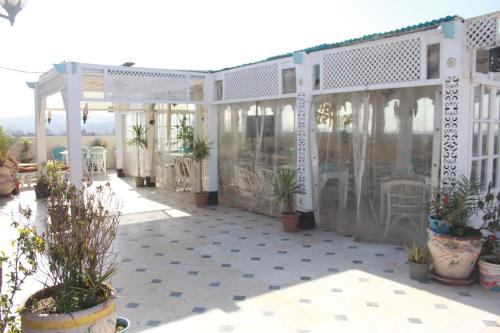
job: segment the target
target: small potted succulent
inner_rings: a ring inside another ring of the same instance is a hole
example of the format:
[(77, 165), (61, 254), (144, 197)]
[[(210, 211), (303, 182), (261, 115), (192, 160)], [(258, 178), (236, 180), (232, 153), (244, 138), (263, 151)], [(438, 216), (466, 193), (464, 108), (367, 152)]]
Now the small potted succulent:
[(197, 138), (193, 145), (192, 150), (192, 154), (194, 161), (198, 163), (198, 182), (199, 182), (198, 186), (199, 192), (195, 192), (195, 203), (197, 207), (203, 207), (207, 206), (208, 202), (208, 192), (203, 191), (203, 178), (202, 180), (203, 172), (203, 161), (209, 157), (210, 153), (210, 145), (206, 140), (201, 138)]
[(281, 217), (284, 232), (297, 232), (300, 215), (295, 209), (295, 196), (299, 194), (304, 194), (303, 188), (297, 182), (295, 170), (287, 169), (281, 169), (277, 171), (276, 183), (274, 185), (276, 198), (282, 205), (283, 209)]
[(481, 229), (474, 226), (471, 218), (477, 214), (479, 210), (480, 194), (480, 188), (479, 184), (469, 181), (466, 177), (462, 177), (452, 186), (442, 187), (438, 196), (443, 199), (432, 203), (430, 208), (435, 211), (439, 210), (441, 219), (446, 223), (448, 229), (440, 227), (438, 232), (431, 227), (427, 229), (428, 233), (428, 240), (427, 244), (433, 261), (433, 276), (444, 282), (452, 284), (464, 284), (474, 281), (470, 277), (482, 249), (482, 236)]
[(48, 197), (50, 193), (49, 186), (49, 179), (46, 171), (44, 170), (40, 170), (37, 174), (37, 178), (35, 186), (34, 186), (36, 198), (39, 199), (46, 198)]
[(411, 247), (405, 246), (408, 256), (409, 268), (409, 272), (410, 278), (420, 282), (425, 282), (428, 280), (428, 276), (430, 260), (430, 254), (428, 249), (426, 245), (420, 246), (414, 241)]
[(138, 124), (134, 124), (131, 130), (132, 134), (132, 138), (127, 141), (128, 145), (137, 147), (137, 156), (136, 154), (137, 162), (137, 176), (135, 177), (135, 181), (136, 187), (143, 187), (145, 186), (144, 182), (145, 178), (141, 176), (140, 159), (140, 149), (146, 149), (148, 144), (147, 142), (146, 133), (147, 130), (145, 126)]

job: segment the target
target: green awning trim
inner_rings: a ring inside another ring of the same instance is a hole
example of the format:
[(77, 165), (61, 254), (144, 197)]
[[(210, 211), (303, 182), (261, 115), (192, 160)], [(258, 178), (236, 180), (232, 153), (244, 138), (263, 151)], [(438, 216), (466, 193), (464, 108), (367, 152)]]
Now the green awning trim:
[(270, 57), (263, 60), (244, 64), (237, 66), (229, 67), (218, 70), (208, 71), (214, 73), (245, 66), (291, 57), (296, 52), (302, 52), (311, 53), (344, 46), (386, 38), (436, 28), (443, 23), (458, 20), (464, 20), (460, 17), (455, 15), (453, 16), (448, 16), (430, 21), (417, 24), (386, 32), (367, 35), (358, 38), (350, 39), (339, 42), (328, 44), (322, 44), (296, 51)]

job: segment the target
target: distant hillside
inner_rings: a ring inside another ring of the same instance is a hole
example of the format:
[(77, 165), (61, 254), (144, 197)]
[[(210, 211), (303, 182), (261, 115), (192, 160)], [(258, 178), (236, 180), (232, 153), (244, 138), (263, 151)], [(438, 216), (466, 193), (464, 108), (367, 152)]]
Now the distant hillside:
[[(82, 135), (113, 135), (115, 130), (114, 115), (109, 113), (96, 115), (91, 113), (88, 118), (86, 124), (81, 123), (82, 129)], [(35, 123), (34, 116), (25, 116), (21, 117), (0, 117), (0, 125), (10, 133), (17, 136), (35, 136)], [(56, 114), (52, 116), (51, 124), (46, 124), (47, 135), (66, 135), (66, 118), (64, 114)]]

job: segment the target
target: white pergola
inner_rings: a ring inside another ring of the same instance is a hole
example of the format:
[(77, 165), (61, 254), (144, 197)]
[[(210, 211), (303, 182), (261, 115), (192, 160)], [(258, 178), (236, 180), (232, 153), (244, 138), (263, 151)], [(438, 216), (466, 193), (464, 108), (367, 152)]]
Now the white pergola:
[[(47, 162), (46, 133), (45, 125), (46, 99), (53, 94), (61, 93), (66, 114), (66, 123), (68, 146), (68, 162), (70, 169), (70, 179), (75, 184), (79, 184), (83, 178), (81, 131), (82, 113), (85, 109), (89, 111), (104, 110), (115, 112), (115, 125), (117, 169), (122, 169), (124, 152), (123, 141), (123, 112), (138, 112), (137, 104), (146, 114), (147, 119), (154, 119), (154, 104), (194, 104), (206, 111), (195, 125), (197, 134), (205, 136), (210, 142), (214, 142), (208, 165), (208, 189), (217, 191), (217, 166), (216, 141), (217, 137), (216, 112), (211, 105), (212, 84), (208, 84), (208, 72), (194, 71), (180, 71), (120, 66), (110, 66), (69, 62), (57, 64), (49, 71), (40, 76), (39, 81), (28, 84), (35, 92), (36, 141), (38, 164)], [(148, 142), (154, 141), (154, 122), (145, 125), (152, 128), (148, 132)], [(152, 160), (154, 152), (154, 145), (149, 145), (145, 158)]]

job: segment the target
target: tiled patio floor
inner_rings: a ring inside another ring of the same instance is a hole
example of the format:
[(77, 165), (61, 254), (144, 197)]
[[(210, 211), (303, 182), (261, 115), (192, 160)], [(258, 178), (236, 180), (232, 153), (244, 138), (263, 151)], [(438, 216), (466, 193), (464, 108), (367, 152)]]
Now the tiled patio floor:
[[(424, 284), (410, 280), (404, 252), (401, 248), (389, 245), (358, 243), (324, 228), (292, 234), (282, 232), (279, 220), (223, 206), (201, 209), (195, 208), (191, 193), (175, 193), (158, 189), (143, 189), (136, 191), (128, 183), (111, 176), (112, 184), (124, 204), (124, 214), (116, 246), (122, 263), (120, 272), (112, 281), (119, 293), (118, 313), (132, 321), (131, 331), (186, 332), (450, 332), (500, 332), (500, 295), (487, 292), (478, 285), (467, 287), (451, 287), (432, 282)], [(24, 190), (20, 199), (27, 203), (34, 194)], [(16, 205), (15, 200), (2, 208), (3, 213)]]

